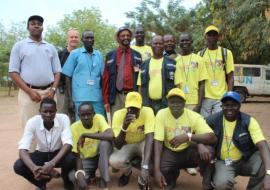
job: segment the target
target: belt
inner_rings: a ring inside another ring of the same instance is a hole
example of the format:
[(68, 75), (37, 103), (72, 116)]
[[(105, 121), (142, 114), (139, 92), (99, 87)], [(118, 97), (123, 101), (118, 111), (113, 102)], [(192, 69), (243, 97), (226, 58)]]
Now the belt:
[(52, 86), (53, 83), (51, 83), (45, 86), (37, 86), (31, 85), (27, 83), (26, 84), (29, 88), (36, 89), (44, 90)]
[(124, 94), (126, 94), (133, 91), (134, 90), (120, 90), (122, 91), (117, 90), (117, 93)]

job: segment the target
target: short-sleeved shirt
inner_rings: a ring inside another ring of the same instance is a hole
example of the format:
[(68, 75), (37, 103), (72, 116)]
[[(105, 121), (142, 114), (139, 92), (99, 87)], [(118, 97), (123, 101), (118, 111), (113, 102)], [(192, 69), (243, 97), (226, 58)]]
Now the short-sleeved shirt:
[(222, 56), (221, 46), (217, 48), (219, 49), (213, 50), (206, 49), (206, 50), (203, 56), (203, 59), (206, 65), (206, 67), (209, 77), (210, 78), (205, 81), (205, 97), (208, 98), (217, 100), (221, 99), (223, 95), (227, 90), (227, 85), (225, 72), (228, 74), (233, 71), (234, 71), (234, 63), (233, 56), (231, 51), (227, 49), (227, 55), (225, 71), (224, 72), (224, 66)]
[[(241, 151), (235, 146), (232, 140), (233, 133), (236, 126), (236, 121), (231, 122), (226, 120), (227, 119), (223, 118), (224, 124), (225, 125), (223, 133), (223, 139), (221, 149), (221, 160), (226, 160), (224, 159), (229, 158), (235, 161), (237, 161), (241, 159), (242, 155)], [(263, 140), (265, 140), (265, 138), (259, 125), (257, 121), (252, 117), (251, 116), (250, 122), (248, 128), (251, 138), (254, 144), (255, 144)]]
[(142, 58), (142, 61), (144, 61), (152, 57), (153, 54), (152, 49), (151, 47), (147, 45), (142, 46), (138, 46), (134, 45), (132, 46), (131, 47), (131, 48), (137, 51), (141, 54)]
[(174, 137), (184, 133), (188, 131), (192, 133), (198, 134), (213, 133), (212, 129), (209, 127), (205, 121), (202, 116), (195, 112), (186, 108), (184, 108), (184, 112), (183, 113), (179, 118), (175, 119), (173, 115), (171, 113), (169, 108), (166, 108), (161, 110), (157, 113), (156, 118), (155, 130), (154, 139), (160, 141), (164, 142), (164, 146), (169, 149), (176, 152), (183, 150), (189, 146), (188, 143), (184, 143), (175, 148), (171, 147), (170, 143), (169, 143)]
[[(164, 58), (162, 57), (161, 59), (157, 59), (151, 58), (150, 62), (149, 63), (149, 79), (148, 92), (150, 99), (154, 100), (158, 100), (162, 99), (162, 66), (163, 60)], [(139, 75), (137, 82), (137, 85), (139, 86), (141, 85), (141, 81), (140, 72)]]
[[(155, 117), (152, 109), (148, 107), (143, 106), (140, 111), (139, 117), (133, 122), (128, 126), (126, 134), (125, 140), (127, 144), (132, 144), (141, 142), (145, 139), (145, 135), (149, 133), (153, 133), (154, 131), (155, 121)], [(127, 113), (127, 109), (123, 107), (123, 109), (116, 111), (113, 116), (112, 127), (112, 129), (114, 133), (114, 137), (117, 137), (120, 133)]]
[(186, 97), (186, 104), (198, 104), (198, 98), (199, 82), (208, 79), (208, 75), (206, 69), (205, 64), (200, 56), (196, 54), (193, 53), (188, 55), (183, 56), (179, 55), (175, 59), (177, 63), (176, 66), (175, 79), (175, 83), (176, 85), (180, 84), (181, 88), (185, 93)]
[(64, 144), (68, 144), (72, 145), (73, 144), (72, 139), (72, 137), (70, 129), (70, 121), (67, 115), (63, 114), (59, 114), (57, 113), (54, 120), (54, 125), (49, 131), (44, 127), (43, 120), (41, 116), (42, 115), (37, 115), (29, 119), (26, 124), (24, 131), (24, 133), (21, 139), (18, 144), (20, 149), (30, 150), (31, 142), (32, 144), (32, 139), (35, 139), (37, 143), (37, 148), (35, 149), (41, 152), (53, 152), (60, 149)]
[(65, 64), (64, 65), (62, 73), (71, 78), (72, 78), (72, 98), (74, 102), (89, 101), (102, 101), (101, 88), (101, 79), (103, 72), (104, 68), (104, 64), (102, 54), (98, 50), (94, 50), (91, 54), (87, 52), (85, 48), (79, 48), (72, 51), (71, 52)]
[(16, 43), (13, 47), (11, 51), (9, 66), (9, 72), (17, 72), (23, 80), (24, 82), (34, 86), (44, 86), (48, 85), (54, 81), (54, 73), (61, 73), (61, 67), (57, 52), (54, 46), (50, 44), (43, 40), (39, 42), (34, 41), (29, 38), (23, 40)]
[[(105, 131), (110, 128), (108, 124), (103, 116), (99, 114), (95, 114), (95, 116), (93, 118), (93, 124), (91, 128), (89, 129), (85, 128), (82, 123), (81, 120), (79, 120), (71, 125), (71, 130), (73, 141), (73, 145), (72, 152), (78, 153), (77, 152), (77, 144), (79, 139), (82, 134), (86, 133), (90, 133), (92, 134), (97, 133), (101, 133)], [(80, 147), (80, 154), (83, 159), (95, 157), (98, 153), (98, 148), (100, 141), (100, 140), (88, 138), (85, 138), (84, 145), (81, 149)]]

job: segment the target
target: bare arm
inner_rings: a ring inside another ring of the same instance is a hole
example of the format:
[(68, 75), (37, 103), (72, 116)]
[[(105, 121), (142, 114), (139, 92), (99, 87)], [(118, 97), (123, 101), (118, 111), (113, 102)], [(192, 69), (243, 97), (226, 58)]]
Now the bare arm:
[(199, 81), (198, 97), (198, 102), (197, 106), (194, 107), (193, 111), (195, 111), (199, 113), (201, 108), (202, 103), (205, 93), (205, 81), (203, 80), (204, 81)]
[[(264, 164), (266, 170), (270, 170), (270, 152), (268, 144), (266, 140), (262, 141), (261, 141), (256, 144), (256, 145), (258, 148), (260, 152), (261, 157)], [(266, 174), (264, 178), (263, 187), (263, 189), (270, 189), (270, 175), (268, 175)]]
[(112, 141), (113, 139), (113, 132), (111, 128), (108, 129), (101, 133), (86, 133), (81, 135), (85, 138), (90, 138), (94, 139), (103, 140)]
[(21, 149), (19, 151), (19, 156), (20, 158), (27, 167), (31, 170), (34, 175), (35, 171), (38, 171), (36, 170), (41, 169), (41, 166), (37, 166), (31, 159), (28, 151), (29, 150)]
[(160, 187), (160, 188), (164, 188), (167, 184), (166, 185), (166, 181), (163, 175), (160, 170), (160, 163), (161, 157), (163, 146), (163, 142), (156, 140), (154, 140), (154, 169), (155, 179), (156, 181)]
[(55, 157), (51, 160), (50, 161), (54, 167), (69, 151), (70, 153), (72, 146), (68, 144), (64, 144), (60, 150)]
[(234, 82), (234, 72), (233, 71), (227, 74), (226, 75), (227, 83), (228, 87), (228, 91), (232, 91), (233, 90)]
[(149, 159), (150, 161), (153, 145), (153, 133), (148, 133), (147, 135), (146, 133), (145, 141), (144, 156), (144, 160), (142, 162), (143, 165), (149, 165)]
[(124, 120), (124, 122), (122, 126), (122, 130), (121, 128), (119, 135), (118, 136), (114, 138), (114, 143), (117, 149), (121, 149), (122, 146), (126, 144), (125, 138), (126, 136), (126, 132), (125, 132), (127, 129), (129, 125), (134, 119), (134, 115), (132, 114), (127, 114)]
[[(192, 135), (191, 140), (193, 142), (205, 144), (213, 144), (217, 142), (217, 139), (214, 133), (207, 133), (203, 134), (197, 134)], [(184, 143), (189, 141), (187, 134), (182, 134), (175, 137), (169, 142), (172, 147), (175, 148)]]
[(74, 103), (72, 99), (72, 78), (71, 78), (67, 76), (65, 78), (66, 83), (66, 87), (68, 100), (68, 107), (69, 111), (74, 111)]

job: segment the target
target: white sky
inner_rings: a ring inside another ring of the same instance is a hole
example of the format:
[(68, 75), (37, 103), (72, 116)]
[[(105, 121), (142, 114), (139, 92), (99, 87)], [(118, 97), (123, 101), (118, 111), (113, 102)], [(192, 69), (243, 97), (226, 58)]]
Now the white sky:
[[(107, 20), (109, 24), (112, 24), (118, 27), (122, 26), (125, 22), (129, 21), (126, 17), (124, 13), (129, 11), (133, 11), (140, 4), (141, 0), (0, 0), (0, 5), (1, 9), (0, 16), (0, 21), (4, 26), (8, 28), (11, 23), (15, 23), (25, 21), (27, 21), (28, 17), (35, 14), (40, 15), (44, 18), (44, 27), (55, 25), (57, 22), (63, 18), (65, 14), (69, 14), (75, 10), (94, 7), (98, 8), (101, 12), (104, 21)], [(192, 8), (201, 1), (199, 0), (182, 0), (182, 5), (188, 8)], [(162, 5), (166, 5), (169, 0), (161, 0)]]

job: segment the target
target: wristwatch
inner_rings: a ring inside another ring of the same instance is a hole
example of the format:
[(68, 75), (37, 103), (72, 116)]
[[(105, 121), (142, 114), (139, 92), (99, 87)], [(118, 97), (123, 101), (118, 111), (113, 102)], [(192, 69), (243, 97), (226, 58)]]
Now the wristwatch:
[(145, 169), (146, 170), (150, 169), (149, 168), (149, 165), (144, 164), (140, 166), (142, 167), (141, 168)]
[(266, 175), (270, 175), (270, 170), (266, 170)]
[(56, 92), (56, 88), (54, 87), (52, 87), (49, 89), (55, 93)]
[(192, 134), (193, 133), (190, 132), (186, 133), (188, 137), (188, 140), (191, 141), (192, 135)]

